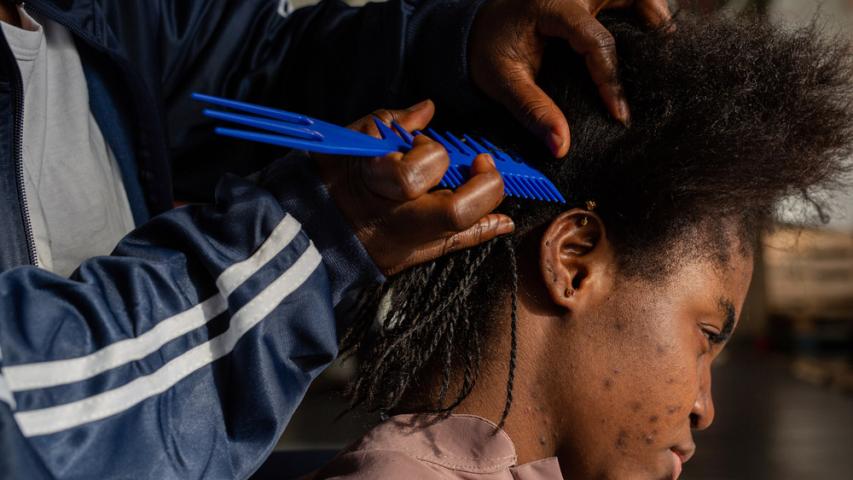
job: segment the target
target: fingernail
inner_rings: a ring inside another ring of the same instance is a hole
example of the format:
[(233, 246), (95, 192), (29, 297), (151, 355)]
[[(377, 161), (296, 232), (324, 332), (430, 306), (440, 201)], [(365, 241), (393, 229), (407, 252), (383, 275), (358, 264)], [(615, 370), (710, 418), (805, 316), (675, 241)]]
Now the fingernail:
[(487, 157), (486, 157), (489, 163), (489, 164), (492, 168), (496, 168), (496, 165), (494, 160), (492, 156), (491, 155), (487, 155)]
[(631, 123), (631, 118), (630, 109), (626, 100), (623, 97), (619, 102), (619, 106), (620, 122), (626, 127), (630, 127)]
[(424, 100), (406, 109), (406, 111), (411, 112), (417, 111), (426, 107), (429, 102), (429, 100)]
[(505, 234), (511, 233), (515, 230), (515, 226), (514, 222), (511, 218), (507, 217), (502, 220), (499, 227), (499, 231)]
[(565, 142), (563, 138), (559, 134), (555, 132), (550, 132), (549, 136), (547, 141), (549, 148), (554, 156), (558, 156), (560, 153)]

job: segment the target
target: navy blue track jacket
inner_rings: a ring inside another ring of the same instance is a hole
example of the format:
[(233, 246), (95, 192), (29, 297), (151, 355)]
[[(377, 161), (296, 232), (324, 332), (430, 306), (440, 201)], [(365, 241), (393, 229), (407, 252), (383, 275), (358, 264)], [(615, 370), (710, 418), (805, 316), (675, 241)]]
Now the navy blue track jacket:
[[(65, 25), (74, 36), (86, 71), (91, 108), (119, 164), (138, 228), (119, 243), (112, 255), (88, 260), (68, 279), (33, 267), (34, 252), (21, 175), (23, 96), (20, 73), (3, 36), (0, 40), (0, 478), (163, 479), (246, 478), (268, 455), (312, 380), (336, 357), (339, 328), (360, 289), (384, 280), (316, 178), (310, 158), (298, 153), (276, 160), (282, 152), (214, 137), (210, 123), (188, 97), (196, 91), (285, 107), (340, 122), (352, 120), (380, 106), (392, 107), (429, 96), (464, 109), (466, 42), (480, 0), (397, 0), (356, 9), (334, 0), (290, 13), (279, 0), (28, 0), (27, 10)], [(170, 210), (175, 190), (181, 198), (209, 203)], [(246, 173), (266, 167), (250, 180), (223, 172)]]

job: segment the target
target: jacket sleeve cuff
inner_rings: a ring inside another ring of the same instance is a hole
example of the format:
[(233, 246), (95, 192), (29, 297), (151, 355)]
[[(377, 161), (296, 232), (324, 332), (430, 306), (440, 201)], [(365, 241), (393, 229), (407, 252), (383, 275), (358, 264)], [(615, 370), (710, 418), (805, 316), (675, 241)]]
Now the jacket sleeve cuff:
[(321, 254), (330, 280), (333, 303), (337, 312), (346, 311), (364, 289), (383, 283), (385, 279), (338, 209), (325, 186), (321, 181), (314, 162), (305, 152), (294, 152), (276, 161), (255, 176), (255, 181), (274, 195), (285, 211), (301, 223), (304, 230)]
[(468, 47), (471, 30), (478, 11), (487, 0), (426, 0), (419, 3), (411, 19), (407, 32), (408, 54), (406, 61), (409, 72), (408, 77), (417, 84), (418, 93), (426, 94), (446, 108), (450, 108), (460, 111), (467, 111), (482, 105), (484, 97), (470, 80), (468, 68)]

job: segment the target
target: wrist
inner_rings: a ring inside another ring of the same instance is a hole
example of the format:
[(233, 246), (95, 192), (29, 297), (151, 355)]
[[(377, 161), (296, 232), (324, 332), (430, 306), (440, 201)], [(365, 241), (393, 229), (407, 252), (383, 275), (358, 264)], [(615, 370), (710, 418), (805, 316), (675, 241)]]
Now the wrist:
[(337, 305), (345, 298), (351, 296), (353, 292), (384, 281), (384, 277), (334, 201), (315, 161), (304, 152), (295, 152), (276, 161), (259, 175), (259, 184), (274, 195), (285, 211), (301, 223), (303, 229), (321, 253), (332, 284), (333, 303)]

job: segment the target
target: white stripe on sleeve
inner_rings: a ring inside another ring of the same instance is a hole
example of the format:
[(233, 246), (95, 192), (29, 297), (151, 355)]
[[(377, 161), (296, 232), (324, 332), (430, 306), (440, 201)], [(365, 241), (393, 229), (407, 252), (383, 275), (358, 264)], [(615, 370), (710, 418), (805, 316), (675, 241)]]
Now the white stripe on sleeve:
[(257, 296), (235, 313), (226, 332), (190, 350), (169, 362), (154, 373), (136, 379), (125, 385), (79, 401), (53, 407), (16, 413), (15, 418), (23, 434), (28, 437), (50, 434), (72, 428), (117, 414), (151, 397), (167, 390), (189, 375), (231, 352), (243, 335), (263, 320), (287, 297), (304, 283), (321, 263), (322, 257), (312, 244), (289, 269), (275, 280)]
[(264, 242), (248, 259), (230, 266), (220, 275), (216, 282), (219, 293), (190, 309), (161, 321), (154, 327), (137, 337), (119, 341), (89, 355), (70, 359), (10, 366), (4, 368), (10, 390), (14, 392), (51, 387), (81, 381), (126, 364), (144, 358), (160, 349), (167, 343), (187, 333), (204, 325), (227, 310), (227, 297), (291, 243), (301, 229), (299, 222), (287, 214)]
[[(2, 370), (0, 370), (0, 401), (7, 403), (14, 410), (16, 406), (15, 403), (14, 397), (11, 391), (5, 378), (2, 373)], [(0, 363), (2, 360), (2, 350), (0, 350)]]
[(226, 298), (241, 285), (289, 245), (302, 228), (299, 222), (290, 215), (286, 215), (265, 241), (251, 257), (244, 261), (231, 265), (220, 275), (216, 282), (219, 290)]
[(292, 6), (289, 0), (280, 0), (277, 12), (281, 17), (288, 17), (292, 10)]

